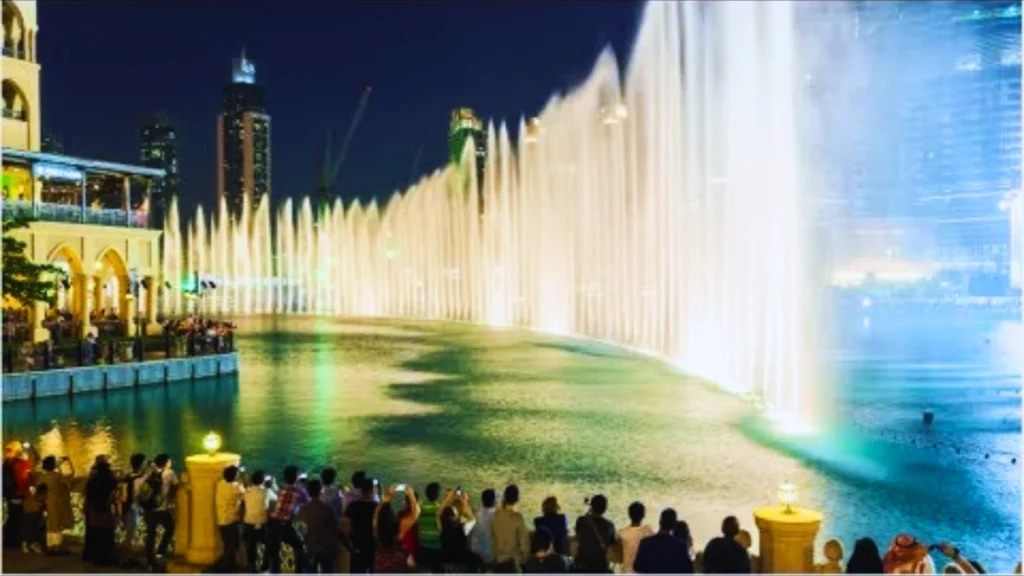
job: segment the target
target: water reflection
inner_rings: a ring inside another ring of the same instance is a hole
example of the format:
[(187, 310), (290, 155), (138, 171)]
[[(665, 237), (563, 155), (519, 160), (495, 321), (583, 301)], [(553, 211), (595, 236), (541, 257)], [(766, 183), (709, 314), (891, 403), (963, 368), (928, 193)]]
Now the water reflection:
[[(81, 472), (98, 452), (123, 462), (131, 452), (165, 450), (177, 461), (200, 449), (202, 436), (212, 428), (222, 434), (225, 448), (243, 454), (248, 466), (278, 470), (292, 461), (312, 471), (330, 463), (343, 471), (365, 469), (387, 481), (423, 484), (434, 480), (476, 491), (515, 480), (522, 488), (526, 514), (534, 514), (544, 496), (556, 494), (571, 514), (584, 511), (583, 498), (599, 490), (610, 496), (612, 519), (622, 524), (628, 502), (641, 498), (652, 512), (671, 504), (691, 523), (698, 540), (713, 536), (723, 515), (736, 514), (749, 524), (752, 508), (774, 500), (777, 485), (787, 479), (799, 485), (801, 501), (828, 511), (822, 533), (849, 541), (867, 534), (883, 542), (898, 530), (910, 530), (927, 540), (950, 537), (964, 550), (983, 552), (992, 568), (1012, 568), (1020, 551), (1020, 471), (1008, 461), (1012, 450), (1019, 459), (1020, 423), (1019, 387), (958, 413), (965, 383), (977, 392), (1002, 386), (988, 379), (963, 380), (964, 370), (921, 370), (916, 380), (903, 372), (884, 382), (883, 375), (899, 364), (890, 356), (881, 364), (865, 356), (851, 365), (840, 398), (844, 425), (799, 445), (760, 431), (748, 404), (707, 384), (680, 376), (650, 359), (592, 343), (559, 341), (527, 333), (460, 326), (353, 320), (256, 318), (248, 320), (238, 341), (243, 369), (241, 378), (227, 378), (5, 406), (4, 436), (34, 437), (46, 452), (70, 453)], [(942, 424), (927, 437), (920, 431), (919, 394), (928, 398)], [(963, 452), (932, 448), (932, 443), (957, 440)], [(993, 452), (987, 461), (968, 446)]]

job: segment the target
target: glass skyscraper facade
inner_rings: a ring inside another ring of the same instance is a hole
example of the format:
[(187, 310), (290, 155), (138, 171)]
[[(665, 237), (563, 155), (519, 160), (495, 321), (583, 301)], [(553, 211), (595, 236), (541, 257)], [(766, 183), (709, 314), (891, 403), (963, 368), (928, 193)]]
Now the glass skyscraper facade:
[(178, 197), (179, 175), (177, 152), (176, 133), (166, 114), (161, 112), (152, 115), (145, 120), (140, 130), (140, 161), (143, 166), (165, 170), (165, 178), (153, 180), (150, 194), (150, 226), (162, 229), (167, 211), (172, 199)]
[(255, 66), (243, 53), (241, 58), (233, 60), (232, 82), (224, 86), (222, 112), (218, 119), (218, 195), (224, 198), (231, 217), (240, 219), (246, 202), (252, 211), (260, 198), (270, 193), (271, 173), (271, 129), (270, 118), (265, 109), (263, 89), (255, 83)]
[(808, 78), (813, 96), (834, 109), (822, 119), (816, 144), (826, 161), (820, 178), (822, 213), (842, 231), (834, 241), (836, 260), (901, 259), (923, 265), (939, 276), (959, 276), (965, 291), (977, 295), (1001, 295), (1010, 290), (1012, 202), (1021, 185), (1021, 2), (1008, 1), (940, 1), (912, 2), (858, 1), (831, 11), (815, 10), (804, 26), (832, 27), (843, 33), (847, 75), (818, 66), (823, 78)]

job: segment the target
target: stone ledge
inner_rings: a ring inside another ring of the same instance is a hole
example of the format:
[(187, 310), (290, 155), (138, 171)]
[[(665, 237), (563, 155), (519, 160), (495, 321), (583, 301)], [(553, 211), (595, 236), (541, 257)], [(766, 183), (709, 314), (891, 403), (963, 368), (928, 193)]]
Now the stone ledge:
[(33, 400), (37, 398), (65, 396), (147, 385), (167, 384), (171, 382), (194, 380), (238, 372), (239, 364), (236, 351), (224, 354), (126, 364), (101, 365), (58, 369), (45, 371), (4, 374), (2, 378), (2, 400), (6, 402)]

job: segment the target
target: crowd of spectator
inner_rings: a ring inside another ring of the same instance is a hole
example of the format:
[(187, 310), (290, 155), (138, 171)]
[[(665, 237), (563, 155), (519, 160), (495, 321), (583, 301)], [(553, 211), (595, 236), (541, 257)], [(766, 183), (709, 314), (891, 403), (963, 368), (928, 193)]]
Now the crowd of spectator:
[[(554, 496), (543, 500), (539, 515), (527, 523), (516, 484), (480, 492), (478, 501), (459, 486), (444, 490), (439, 483), (426, 484), (422, 495), (409, 484), (383, 486), (364, 472), (353, 473), (350, 487), (340, 486), (336, 470), (327, 467), (312, 479), (295, 466), (285, 467), (279, 481), (266, 471), (227, 465), (214, 493), (215, 516), (224, 551), (211, 570), (216, 572), (281, 573), (282, 546), (291, 547), (297, 572), (404, 573), (686, 573), (735, 574), (760, 572), (760, 559), (751, 552), (751, 536), (733, 515), (722, 520), (721, 533), (697, 549), (687, 524), (672, 507), (660, 511), (655, 527), (649, 523), (646, 507), (638, 501), (628, 505), (629, 525), (618, 529), (605, 515), (610, 502), (600, 493), (588, 499), (588, 511), (571, 523)], [(130, 565), (135, 562), (133, 548), (140, 517), (145, 521), (144, 566), (161, 572), (174, 535), (174, 503), (179, 480), (166, 453), (151, 459), (137, 453), (130, 458), (128, 470), (116, 473), (105, 456), (97, 457), (85, 483), (85, 540), (82, 558), (99, 566)], [(38, 455), (28, 446), (12, 442), (5, 447), (4, 494), (9, 515), (3, 533), (4, 547), (19, 546), (26, 552), (64, 554), (63, 533), (73, 526), (70, 493), (74, 470), (67, 458), (45, 457), (37, 469)], [(899, 534), (883, 552), (871, 538), (858, 539), (848, 560), (839, 540), (829, 540), (824, 547), (826, 562), (815, 569), (821, 573), (927, 574), (937, 571), (931, 551), (948, 559), (943, 573), (984, 574), (984, 568), (948, 543), (927, 545), (907, 534)], [(126, 545), (118, 551), (114, 534), (119, 525), (124, 528)]]

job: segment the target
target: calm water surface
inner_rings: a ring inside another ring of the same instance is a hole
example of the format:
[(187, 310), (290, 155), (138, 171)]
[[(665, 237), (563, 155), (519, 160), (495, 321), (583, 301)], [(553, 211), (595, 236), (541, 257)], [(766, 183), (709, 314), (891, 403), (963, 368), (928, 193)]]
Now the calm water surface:
[[(1021, 428), (1020, 323), (985, 319), (929, 320), (930, 326), (885, 314), (866, 323), (856, 316), (843, 333), (843, 349), (834, 354), (838, 418), (812, 438), (786, 438), (769, 431), (746, 402), (671, 371), (657, 361), (597, 344), (467, 326), (323, 318), (249, 319), (239, 340), (242, 375), (157, 388), (4, 405), (3, 437), (35, 438), (44, 453), (69, 453), (82, 471), (95, 454), (108, 453), (121, 460), (136, 451), (168, 451), (176, 460), (199, 450), (202, 436), (211, 428), (223, 434), (225, 449), (240, 452), (250, 469), (264, 466), (276, 472), (292, 462), (314, 471), (330, 463), (346, 473), (363, 468), (389, 482), (460, 484), (471, 491), (518, 482), (528, 514), (538, 512), (542, 497), (556, 494), (569, 514), (584, 512), (583, 497), (599, 491), (610, 496), (612, 520), (624, 522), (629, 502), (644, 500), (653, 524), (661, 507), (676, 506), (701, 542), (714, 535), (721, 517), (735, 513), (753, 533), (752, 509), (775, 499), (776, 486), (788, 479), (799, 486), (801, 502), (827, 511), (822, 536), (840, 536), (849, 548), (856, 537), (871, 535), (883, 546), (899, 530), (911, 531), (926, 541), (949, 538), (991, 570), (1010, 571), (1021, 556)], [(921, 425), (922, 409), (936, 412), (936, 424), (928, 430)]]

